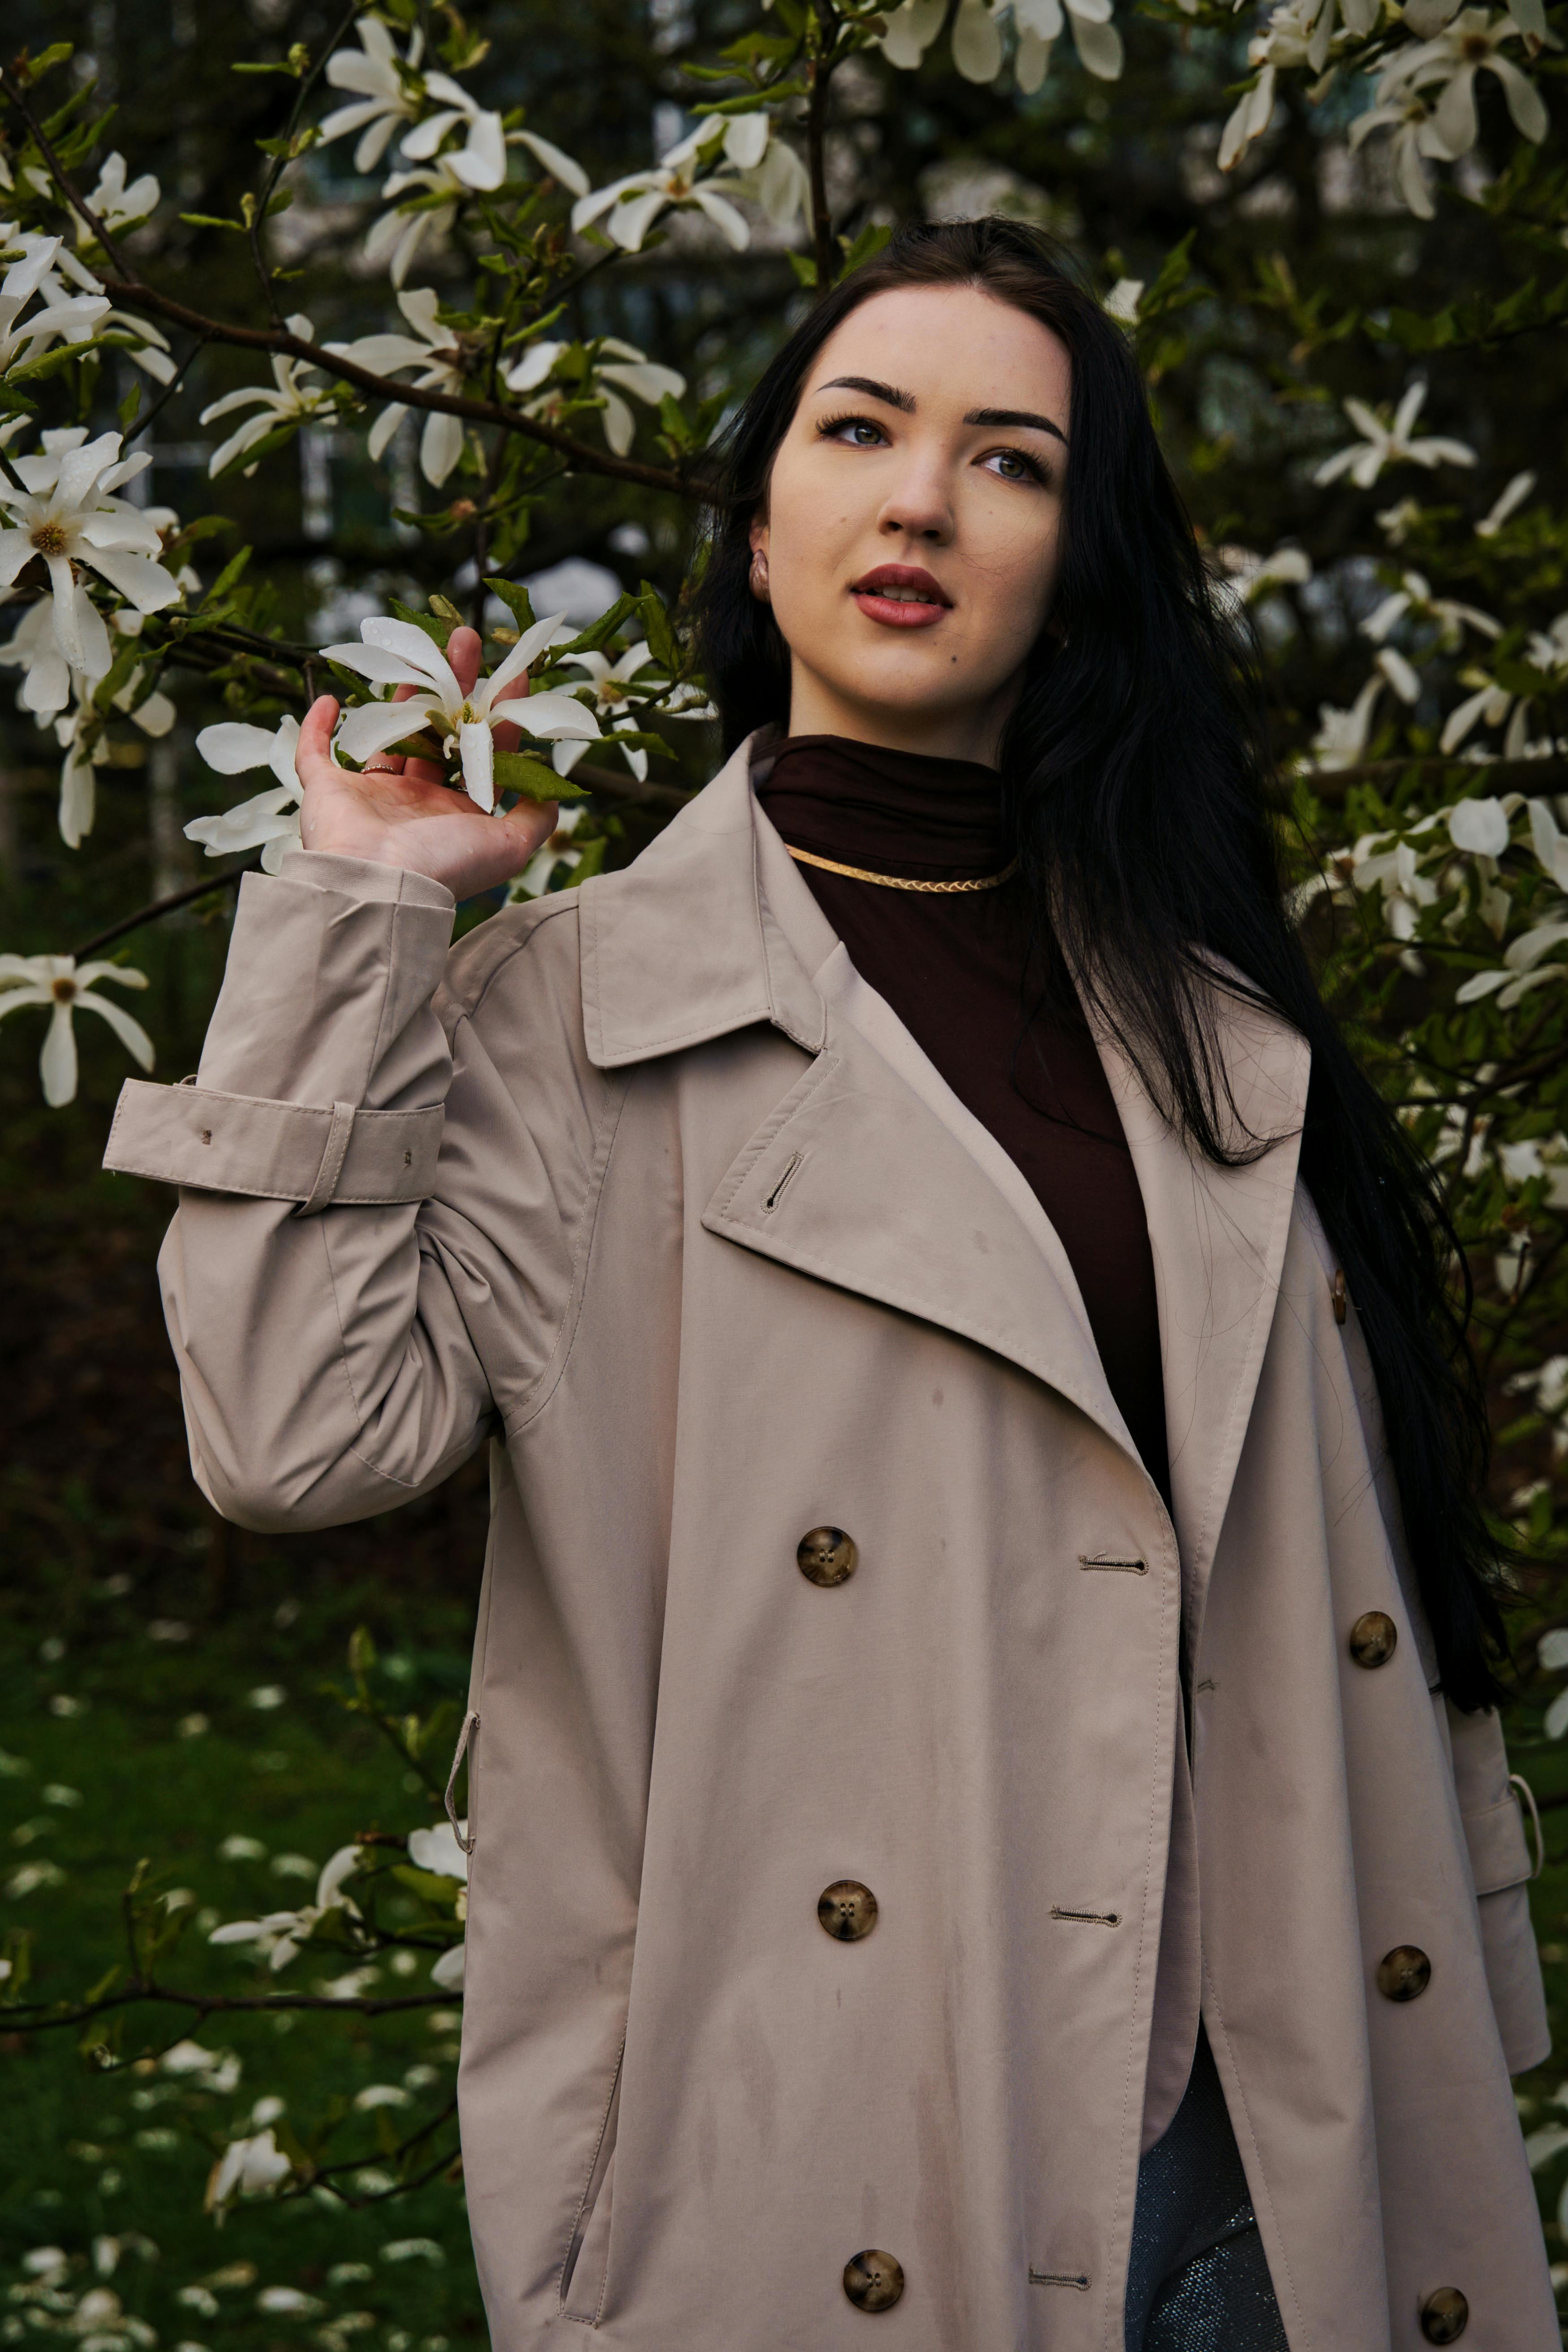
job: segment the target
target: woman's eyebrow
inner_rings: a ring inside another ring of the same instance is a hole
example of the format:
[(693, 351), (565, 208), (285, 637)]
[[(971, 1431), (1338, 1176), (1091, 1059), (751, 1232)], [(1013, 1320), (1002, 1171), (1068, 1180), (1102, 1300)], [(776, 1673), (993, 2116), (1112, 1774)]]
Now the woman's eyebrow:
[(916, 403), (914, 395), (894, 386), (860, 376), (845, 376), (816, 387), (821, 391), (841, 389), (857, 392), (909, 414), (915, 413)]
[(982, 408), (968, 412), (963, 420), (966, 425), (986, 427), (1017, 428), (1022, 427), (1038, 429), (1053, 436), (1066, 446), (1067, 438), (1057, 425), (1046, 416), (1031, 412), (1001, 408)]
[[(963, 419), (965, 425), (993, 428), (1033, 428), (1051, 436), (1066, 446), (1068, 438), (1052, 420), (1037, 413), (1005, 408), (988, 407), (969, 411)], [(838, 389), (856, 392), (911, 415), (916, 413), (917, 402), (913, 394), (898, 387), (872, 379), (856, 376), (843, 376), (815, 387), (821, 392)]]

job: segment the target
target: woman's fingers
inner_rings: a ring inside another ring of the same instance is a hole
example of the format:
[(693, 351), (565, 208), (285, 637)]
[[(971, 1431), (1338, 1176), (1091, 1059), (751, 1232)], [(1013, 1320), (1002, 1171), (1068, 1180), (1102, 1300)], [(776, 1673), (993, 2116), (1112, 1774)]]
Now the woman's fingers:
[(465, 696), (470, 694), (477, 677), (482, 648), (480, 636), (473, 627), (463, 625), (454, 630), (446, 646), (446, 656)]
[(330, 744), (339, 709), (338, 701), (331, 695), (321, 695), (314, 700), (300, 725), (296, 754), (296, 771), (302, 786), (308, 786), (315, 778), (313, 772), (323, 766), (331, 767)]

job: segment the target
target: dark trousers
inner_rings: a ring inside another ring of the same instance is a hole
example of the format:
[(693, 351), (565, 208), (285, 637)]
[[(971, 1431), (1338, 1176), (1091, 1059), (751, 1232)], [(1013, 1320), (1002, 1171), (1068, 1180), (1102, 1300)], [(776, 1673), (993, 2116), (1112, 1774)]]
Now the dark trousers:
[(1142, 2159), (1139, 2171), (1125, 2315), (1125, 2352), (1289, 2352), (1221, 2084), (1205, 2033), (1200, 2024), (1191, 2080), (1169, 2127)]

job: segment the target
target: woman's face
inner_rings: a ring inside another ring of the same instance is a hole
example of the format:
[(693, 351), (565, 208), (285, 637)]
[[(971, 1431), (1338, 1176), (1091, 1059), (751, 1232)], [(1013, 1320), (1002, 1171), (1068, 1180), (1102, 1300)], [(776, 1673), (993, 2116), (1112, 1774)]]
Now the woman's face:
[(911, 288), (870, 297), (839, 326), (812, 363), (797, 412), (775, 456), (765, 511), (752, 524), (752, 546), (766, 560), (768, 596), (791, 656), (791, 733), (835, 733), (914, 751), (992, 761), (1030, 651), (1049, 614), (1056, 574), (1070, 423), (1070, 358), (1061, 341), (1030, 316), (975, 288)]

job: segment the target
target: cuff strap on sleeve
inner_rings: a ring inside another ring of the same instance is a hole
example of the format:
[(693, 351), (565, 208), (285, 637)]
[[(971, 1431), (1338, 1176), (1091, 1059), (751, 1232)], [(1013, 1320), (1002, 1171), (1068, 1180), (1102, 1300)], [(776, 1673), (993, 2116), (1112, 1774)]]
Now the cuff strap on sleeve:
[(343, 1103), (318, 1106), (251, 1097), (184, 1084), (172, 1087), (133, 1078), (123, 1085), (104, 1159), (106, 1168), (192, 1189), (298, 1202), (300, 1215), (313, 1214), (331, 1205), (414, 1203), (428, 1198), (434, 1187), (444, 1114), (442, 1105), (412, 1111), (371, 1110)]

